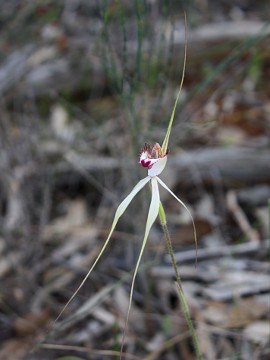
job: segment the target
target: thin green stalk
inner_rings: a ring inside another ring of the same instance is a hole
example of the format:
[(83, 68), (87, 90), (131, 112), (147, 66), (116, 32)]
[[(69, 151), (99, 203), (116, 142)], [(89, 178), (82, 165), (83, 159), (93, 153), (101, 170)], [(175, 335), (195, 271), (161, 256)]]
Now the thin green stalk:
[(188, 325), (196, 355), (196, 359), (198, 360), (202, 360), (202, 356), (200, 350), (196, 334), (191, 319), (189, 312), (188, 305), (185, 298), (181, 281), (178, 271), (173, 251), (172, 244), (167, 226), (167, 224), (165, 212), (162, 204), (160, 201), (159, 212), (159, 216), (161, 223), (166, 238), (168, 249), (171, 259), (175, 274), (179, 292), (180, 299), (182, 306), (183, 311), (186, 321)]

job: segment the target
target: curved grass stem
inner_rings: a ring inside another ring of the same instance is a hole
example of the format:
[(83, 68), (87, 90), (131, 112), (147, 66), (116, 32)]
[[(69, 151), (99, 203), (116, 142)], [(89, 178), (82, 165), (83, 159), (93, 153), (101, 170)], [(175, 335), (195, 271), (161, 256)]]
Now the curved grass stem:
[(193, 326), (190, 315), (188, 305), (185, 298), (181, 281), (178, 271), (177, 266), (175, 259), (171, 240), (167, 226), (166, 217), (164, 209), (162, 204), (160, 201), (159, 212), (159, 216), (164, 233), (164, 234), (166, 238), (168, 249), (170, 255), (176, 278), (179, 295), (184, 315), (190, 332), (197, 360), (202, 360), (202, 356), (200, 350), (199, 345), (194, 327)]

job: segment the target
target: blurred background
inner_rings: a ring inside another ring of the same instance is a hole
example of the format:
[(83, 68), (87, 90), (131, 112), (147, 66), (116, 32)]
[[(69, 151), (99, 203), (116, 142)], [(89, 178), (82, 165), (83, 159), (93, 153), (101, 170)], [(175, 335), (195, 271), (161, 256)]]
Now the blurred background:
[[(198, 261), (197, 266), (192, 224), (185, 210), (167, 193), (162, 194), (180, 275), (204, 359), (269, 359), (269, 284), (270, 150), (270, 7), (267, 1), (256, 2), (249, 0), (214, 1), (202, 0), (185, 1), (167, 0), (60, 0), (54, 1), (0, 0), (0, 340), (0, 360), (48, 360), (117, 359), (128, 303), (131, 279), (141, 245), (150, 198), (148, 187), (135, 199), (121, 219), (106, 251), (88, 280), (56, 324), (51, 325), (88, 271), (109, 232), (116, 207), (146, 173), (138, 164), (140, 149), (144, 143), (162, 142), (178, 89), (183, 69), (185, 31), (184, 9), (188, 20), (188, 44), (185, 80), (171, 135), (168, 165), (162, 179), (187, 205), (195, 220), (198, 236)], [(190, 338), (178, 298), (174, 275), (159, 221), (152, 229), (137, 278), (125, 345), (126, 359), (195, 359)]]

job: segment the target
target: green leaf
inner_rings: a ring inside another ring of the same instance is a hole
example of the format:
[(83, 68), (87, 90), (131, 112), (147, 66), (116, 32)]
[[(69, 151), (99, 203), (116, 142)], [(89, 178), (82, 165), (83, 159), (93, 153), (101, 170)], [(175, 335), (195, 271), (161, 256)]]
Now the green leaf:
[(186, 65), (187, 45), (187, 29), (186, 12), (185, 15), (185, 41), (184, 60), (183, 67), (182, 76), (178, 92), (174, 105), (170, 119), (166, 134), (162, 145), (162, 149), (164, 154), (167, 152), (170, 134), (174, 119), (175, 115), (175, 113), (178, 101), (181, 93), (184, 80), (185, 70)]

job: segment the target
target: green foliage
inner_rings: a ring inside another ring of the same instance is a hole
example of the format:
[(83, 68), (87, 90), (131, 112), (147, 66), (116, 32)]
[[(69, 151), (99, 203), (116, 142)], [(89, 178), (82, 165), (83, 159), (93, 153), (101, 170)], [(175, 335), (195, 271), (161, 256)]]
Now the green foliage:
[(162, 327), (163, 333), (165, 336), (165, 338), (168, 338), (170, 334), (170, 330), (172, 325), (171, 322), (171, 318), (168, 316), (164, 316), (164, 319), (162, 323)]
[(39, 17), (42, 21), (46, 23), (51, 22), (57, 22), (61, 14), (62, 9), (61, 4), (60, 2), (53, 2), (50, 4), (45, 5), (40, 2), (41, 3), (37, 6), (35, 15)]
[[(114, 1), (110, 6), (107, 0), (103, 0), (100, 12), (103, 25), (102, 34), (100, 40), (100, 44), (102, 64), (106, 74), (111, 91), (119, 100), (123, 108), (129, 132), (131, 147), (135, 155), (140, 147), (143, 140), (143, 130), (145, 126), (140, 116), (141, 109), (135, 106), (135, 102), (138, 97), (141, 99), (143, 107), (144, 101), (142, 95), (146, 88), (154, 90), (158, 94), (159, 100), (165, 88), (167, 75), (171, 68), (173, 23), (172, 12), (170, 5), (171, 1), (164, 3), (158, 11), (162, 12), (161, 22), (159, 22), (158, 37), (153, 24), (151, 6), (148, 2), (139, 0), (130, 3), (129, 6), (119, 1)], [(170, 24), (169, 37), (169, 45), (164, 33), (168, 33), (166, 25), (166, 21)], [(155, 121), (157, 123), (159, 115), (157, 109)]]
[(263, 72), (263, 61), (261, 53), (259, 49), (255, 49), (248, 69), (248, 73), (249, 77), (251, 77), (253, 81), (257, 83), (261, 79)]
[(47, 117), (49, 115), (51, 107), (51, 101), (49, 97), (47, 96), (43, 96), (36, 99), (36, 104), (38, 112), (42, 118), (45, 117)]

